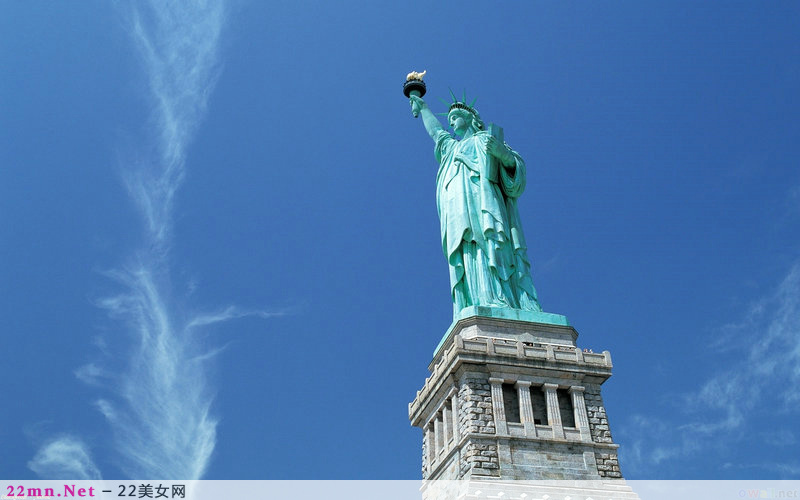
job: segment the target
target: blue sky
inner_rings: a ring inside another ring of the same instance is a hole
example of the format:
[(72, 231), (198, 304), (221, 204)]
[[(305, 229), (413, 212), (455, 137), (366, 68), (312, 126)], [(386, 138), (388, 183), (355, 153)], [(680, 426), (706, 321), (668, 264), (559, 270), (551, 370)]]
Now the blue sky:
[(616, 372), (603, 389), (624, 475), (632, 479), (800, 478), (800, 391), (800, 30), (800, 8), (793, 2), (456, 3), (452, 2), (214, 2), (196, 4), (87, 2), (3, 3), (0, 21), (0, 262), (3, 374), (0, 380), (0, 471), (8, 478), (201, 476), (211, 479), (415, 479), (419, 474), (421, 433), (407, 422), (407, 404), (423, 383), (431, 353), (451, 319), (447, 268), (441, 252), (434, 196), (436, 166), (430, 140), (400, 91), (406, 72), (427, 69), (428, 103), (439, 112), (450, 88), (474, 98), (484, 120), (504, 126), (506, 139), (528, 162), (528, 187), (519, 204), (537, 289), (544, 310), (566, 315), (579, 332), (579, 346), (612, 352)]

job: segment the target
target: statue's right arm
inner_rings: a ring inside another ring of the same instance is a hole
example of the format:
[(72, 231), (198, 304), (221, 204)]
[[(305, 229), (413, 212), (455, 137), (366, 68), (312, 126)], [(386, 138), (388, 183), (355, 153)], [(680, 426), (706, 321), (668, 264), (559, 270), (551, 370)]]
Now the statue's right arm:
[(437, 133), (444, 129), (441, 123), (438, 119), (428, 107), (424, 100), (421, 98), (413, 95), (409, 97), (412, 107), (412, 111), (418, 111), (421, 117), (426, 130), (432, 139), (436, 140)]

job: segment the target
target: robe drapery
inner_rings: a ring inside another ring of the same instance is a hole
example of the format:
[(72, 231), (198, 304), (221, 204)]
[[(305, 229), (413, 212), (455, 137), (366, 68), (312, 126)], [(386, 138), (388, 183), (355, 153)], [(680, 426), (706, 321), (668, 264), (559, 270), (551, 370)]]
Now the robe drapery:
[(492, 159), (485, 149), (490, 135), (485, 131), (478, 131), (470, 137), (459, 141), (443, 130), (439, 130), (435, 138), (435, 155), (440, 165), (437, 176), (437, 207), (439, 215), (443, 251), (449, 263), (451, 291), (455, 313), (468, 306), (503, 307), (536, 311), (541, 311), (531, 277), (527, 249), (519, 219), (517, 199), (525, 188), (525, 166), (521, 157), (514, 151), (515, 167), (505, 167)]

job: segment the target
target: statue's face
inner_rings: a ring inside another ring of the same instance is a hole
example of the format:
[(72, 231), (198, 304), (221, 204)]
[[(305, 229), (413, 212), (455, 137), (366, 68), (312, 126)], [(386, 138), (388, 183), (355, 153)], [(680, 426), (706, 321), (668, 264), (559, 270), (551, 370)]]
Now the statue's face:
[(455, 110), (448, 115), (449, 125), (457, 135), (463, 136), (470, 126), (471, 122), (471, 115), (469, 112), (461, 110)]

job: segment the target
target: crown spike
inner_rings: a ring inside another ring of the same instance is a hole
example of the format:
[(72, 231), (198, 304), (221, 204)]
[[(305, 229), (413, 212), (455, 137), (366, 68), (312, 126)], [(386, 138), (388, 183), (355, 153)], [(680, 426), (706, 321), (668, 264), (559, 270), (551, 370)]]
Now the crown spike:
[(467, 101), (466, 95), (466, 92), (464, 88), (461, 95), (463, 96), (462, 101), (465, 105)]
[(474, 108), (475, 103), (477, 99), (478, 98), (474, 98), (470, 104), (470, 107)]
[(458, 100), (451, 88), (448, 87), (451, 97), (452, 95), (453, 103), (459, 102), (458, 101)]

